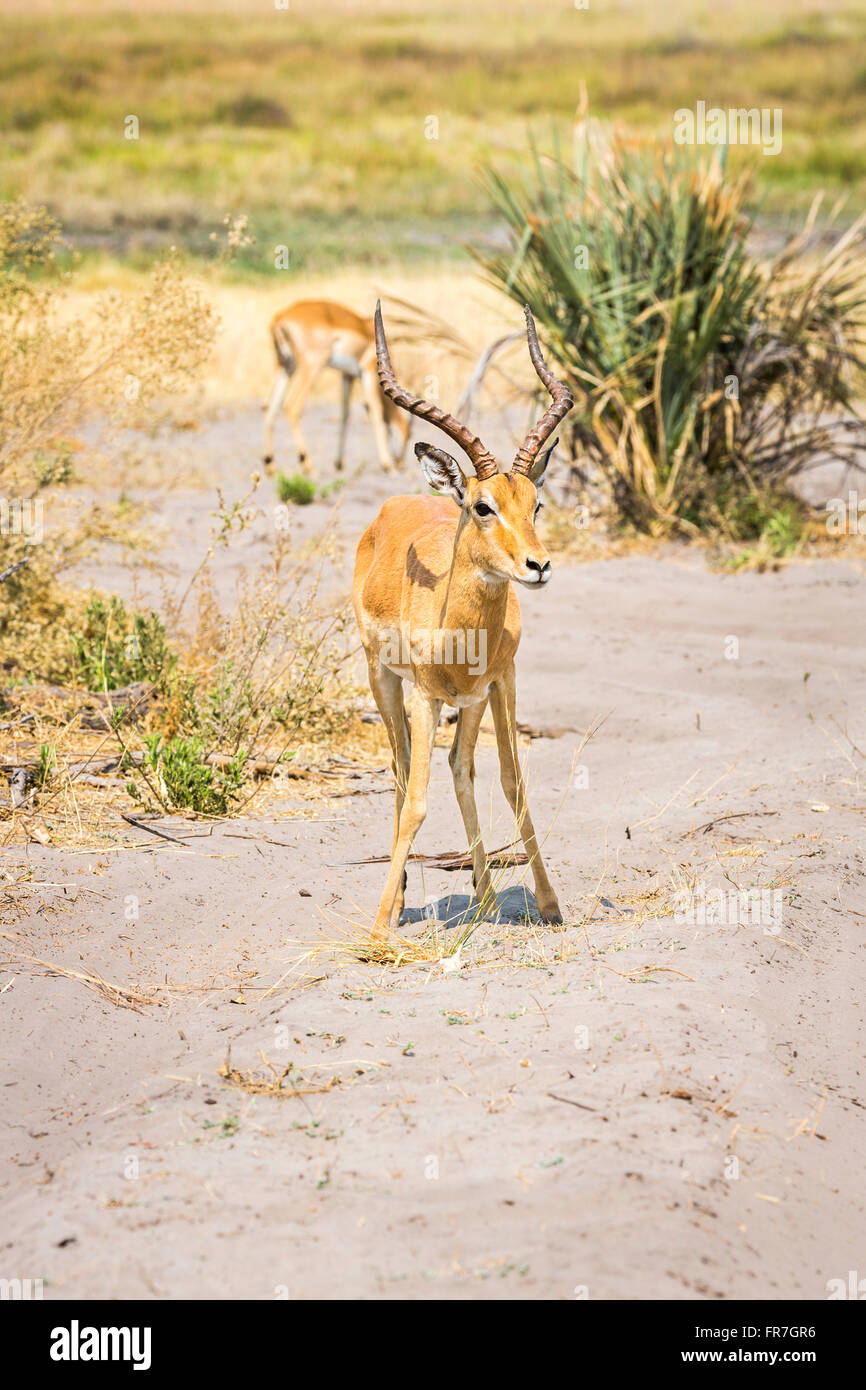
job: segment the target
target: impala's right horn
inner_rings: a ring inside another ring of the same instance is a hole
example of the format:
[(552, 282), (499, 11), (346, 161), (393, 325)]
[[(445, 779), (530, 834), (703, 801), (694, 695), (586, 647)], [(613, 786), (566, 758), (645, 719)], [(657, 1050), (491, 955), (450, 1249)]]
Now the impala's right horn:
[(398, 383), (392, 366), (384, 330), (380, 303), (378, 301), (374, 318), (378, 372), (381, 389), (395, 404), (438, 427), (463, 449), (472, 462), (479, 480), (488, 478), (499, 472), (496, 460), (483, 444), (481, 440), (455, 418), (432, 403), (412, 394)]
[(527, 329), (527, 338), (530, 357), (537, 374), (552, 396), (552, 403), (531, 432), (527, 435), (516, 456), (512, 466), (512, 472), (528, 475), (542, 446), (574, 404), (573, 396), (567, 386), (556, 378), (546, 364), (542, 354), (533, 317), (528, 304), (524, 307)]

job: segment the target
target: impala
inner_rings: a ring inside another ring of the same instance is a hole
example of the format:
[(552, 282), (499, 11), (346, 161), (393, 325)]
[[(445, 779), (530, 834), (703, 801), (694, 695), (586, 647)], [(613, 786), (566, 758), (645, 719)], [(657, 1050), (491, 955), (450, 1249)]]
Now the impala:
[[(481, 440), (455, 418), (398, 385), (392, 366), (378, 304), (375, 331), (379, 379), (384, 395), (406, 411), (435, 425), (461, 447), (473, 465), (475, 476), (467, 476), (455, 458), (432, 444), (418, 443), (414, 448), (427, 482), (443, 496), (402, 496), (389, 499), (359, 542), (353, 584), (353, 601), (367, 659), (370, 685), (391, 742), (396, 795), (391, 864), (371, 934), (380, 939), (399, 926), (406, 884), (406, 863), (414, 839), (425, 817), (431, 755), (443, 701), (459, 710), (449, 759), (456, 795), (472, 855), (474, 888), (482, 908), (492, 905), (494, 894), (480, 832), (474, 793), (474, 749), (488, 701), (494, 720), (502, 787), (516, 820), (532, 870), (539, 913), (546, 922), (562, 922), (559, 906), (543, 862), (527, 804), (516, 739), (515, 658), (520, 636), (520, 609), (511, 581), (536, 589), (548, 584), (551, 560), (535, 531), (541, 486), (553, 445), (542, 453), (542, 446), (574, 402), (543, 360), (531, 311), (525, 308), (529, 355), (553, 401), (520, 447), (509, 471), (502, 471)], [(404, 708), (402, 680), (413, 682), (409, 718)]]
[[(411, 424), (380, 391), (375, 376), (376, 355), (373, 320), (363, 318), (340, 304), (326, 300), (301, 300), (273, 317), (270, 328), (277, 361), (277, 374), (265, 416), (265, 468), (270, 473), (273, 463), (273, 426), (282, 403), (298, 450), (300, 465), (309, 476), (314, 474), (299, 420), (313, 385), (324, 369), (331, 368), (341, 373), (341, 418), (336, 468), (342, 469), (352, 390), (356, 381), (360, 380), (373, 426), (380, 463), (387, 472), (402, 462)], [(401, 441), (398, 455), (392, 460), (387, 431), (392, 424), (397, 427)]]

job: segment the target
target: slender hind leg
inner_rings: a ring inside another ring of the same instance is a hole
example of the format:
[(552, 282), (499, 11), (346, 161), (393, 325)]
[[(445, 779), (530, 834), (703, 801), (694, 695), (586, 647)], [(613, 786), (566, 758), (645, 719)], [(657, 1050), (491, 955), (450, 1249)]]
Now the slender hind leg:
[(349, 417), (351, 394), (355, 379), (347, 373), (343, 373), (341, 383), (341, 410), (342, 408), (339, 439), (335, 467), (338, 472), (343, 470), (344, 451)]
[(399, 412), (400, 418), (393, 422), (396, 429), (400, 443), (394, 459), (396, 469), (402, 468), (407, 446), (411, 432), (413, 417), (405, 412)]
[(521, 837), (532, 869), (536, 898), (540, 914), (544, 921), (557, 924), (562, 922), (558, 900), (549, 880), (541, 855), (527, 802), (525, 785), (519, 761), (516, 731), (516, 700), (514, 666), (503, 678), (491, 686), (490, 701), (496, 733), (499, 756), (502, 788), (517, 821)]
[(449, 755), (455, 791), (473, 860), (473, 882), (479, 903), (486, 909), (493, 903), (494, 895), (481, 836), (474, 792), (474, 751), (481, 723), (487, 704), (486, 700), (459, 710), (453, 743)]
[(286, 415), (297, 446), (299, 462), (304, 472), (312, 478), (314, 473), (300, 425), (300, 418), (311, 389), (321, 372), (327, 364), (327, 356), (315, 357), (309, 356), (301, 361), (293, 378), (285, 405)]
[(399, 910), (397, 904), (401, 897), (407, 859), (414, 839), (426, 816), (427, 794), (432, 750), (442, 702), (426, 695), (416, 686), (413, 691), (411, 707), (411, 752), (409, 773), (405, 797), (400, 811), (398, 831), (385, 888), (382, 895), (371, 935), (373, 940), (382, 940), (399, 927)]
[(264, 423), (264, 451), (263, 462), (267, 473), (271, 472), (274, 458), (273, 449), (273, 427), (290, 383), (290, 372), (282, 365), (278, 370), (269, 402), (266, 411)]

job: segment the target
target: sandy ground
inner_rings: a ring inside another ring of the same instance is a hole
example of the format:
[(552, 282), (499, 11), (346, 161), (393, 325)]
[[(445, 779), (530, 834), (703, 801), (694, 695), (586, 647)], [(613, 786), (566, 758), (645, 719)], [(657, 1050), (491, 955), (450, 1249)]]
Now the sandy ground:
[[(172, 982), (143, 1013), (114, 1005), (76, 980), (5, 965), (0, 973), (2, 1045), (0, 1276), (45, 1279), (45, 1297), (824, 1299), (828, 1281), (866, 1267), (866, 1202), (862, 1186), (866, 880), (864, 870), (863, 576), (847, 563), (821, 561), (766, 575), (718, 576), (693, 554), (558, 566), (548, 592), (521, 596), (525, 632), (518, 665), (520, 717), (574, 731), (534, 740), (526, 752), (531, 803), (568, 922), (566, 963), (559, 934), (505, 922), (482, 933), (484, 959), (390, 969), (298, 957), (374, 911), (385, 869), (344, 864), (390, 848), (391, 792), (384, 776), (367, 793), (313, 804), (295, 821), (226, 823), (183, 847), (143, 837), (139, 848), (78, 855), (30, 845), (32, 870), (44, 882), (14, 926), (34, 955), (148, 992)], [(237, 493), (257, 458), (259, 416), (241, 410), (200, 430), (154, 442), (182, 470)], [(186, 486), (154, 489), (179, 584), (207, 538), (212, 493)], [(311, 1086), (340, 1078), (328, 1091), (277, 1099), (232, 1088), (218, 1072), (229, 1053), (235, 1069), (296, 1066)], [(423, 853), (464, 847), (444, 751), (434, 761)], [(347, 486), (337, 522), (347, 555), (381, 499), (400, 486), (371, 468)], [(676, 912), (675, 889), (689, 878), (725, 894), (764, 889), (772, 905), (757, 922), (741, 899), (725, 896), (721, 922)], [(512, 838), (490, 746), (478, 753), (478, 798), (488, 846)], [(219, 588), (230, 593), (240, 564), (255, 564), (271, 521), (266, 511), (219, 565)], [(468, 875), (411, 870), (407, 904), (469, 890)], [(333, 429), (333, 409), (321, 405), (309, 431), (321, 450)], [(320, 529), (329, 509), (320, 503), (298, 514), (298, 533)], [(130, 590), (130, 575), (107, 564), (97, 575), (104, 587)], [(597, 716), (608, 715), (599, 735), (578, 755), (581, 733)], [(352, 464), (372, 453), (361, 425)], [(335, 594), (345, 587), (345, 567), (330, 574)]]

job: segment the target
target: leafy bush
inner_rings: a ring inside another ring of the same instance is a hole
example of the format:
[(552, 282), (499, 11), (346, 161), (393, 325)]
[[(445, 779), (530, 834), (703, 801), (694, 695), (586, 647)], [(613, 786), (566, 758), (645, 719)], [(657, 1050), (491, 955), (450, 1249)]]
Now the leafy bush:
[(300, 506), (310, 504), (315, 500), (316, 492), (316, 485), (312, 480), (301, 474), (287, 475), (282, 472), (278, 472), (276, 480), (276, 489), (279, 500), (285, 504), (290, 502)]
[[(182, 618), (183, 599), (165, 612), (168, 629), (176, 639), (177, 658), (164, 665), (156, 699), (146, 713), (147, 735), (117, 723), (114, 729), (131, 774), (128, 789), (140, 802), (170, 810), (186, 807), (209, 814), (226, 814), (250, 802), (256, 787), (241, 784), (253, 761), (259, 774), (294, 756), (302, 746), (320, 745), (346, 726), (348, 712), (358, 695), (345, 670), (352, 641), (348, 608), (321, 610), (317, 596), (321, 567), (334, 552), (327, 534), (291, 564), (284, 535), (274, 542), (273, 566), (241, 581), (237, 607), (227, 616), (217, 606), (209, 583), (207, 560), (188, 591), (198, 599), (192, 630)], [(220, 509), (214, 544), (229, 543), (253, 509), (245, 506)]]
[(74, 659), (82, 683), (90, 690), (113, 691), (142, 680), (158, 683), (168, 675), (176, 661), (167, 643), (164, 625), (157, 614), (128, 613), (122, 600), (113, 595), (107, 602), (97, 596), (87, 606), (83, 631), (72, 635)]
[[(154, 790), (161, 805), (168, 810), (190, 809), (199, 813), (211, 815), (226, 815), (240, 794), (247, 755), (243, 751), (218, 766), (210, 765), (200, 738), (174, 738), (166, 740), (157, 732), (146, 738), (142, 774), (149, 787)], [(134, 798), (140, 798), (139, 789), (131, 782), (127, 789)]]
[[(121, 507), (58, 505), (58, 491), (72, 478), (70, 436), (86, 412), (98, 410), (101, 421), (118, 425), (135, 421), (152, 402), (189, 384), (209, 354), (218, 323), (212, 309), (185, 277), (179, 261), (173, 254), (156, 265), (143, 292), (130, 296), (104, 296), (91, 322), (65, 312), (67, 277), (57, 272), (55, 257), (62, 244), (59, 226), (44, 209), (17, 202), (0, 204), (0, 493), (4, 508), (0, 530), (0, 573), (22, 562), (0, 587), (0, 659), (13, 669), (63, 680), (69, 657), (69, 618), (81, 614), (86, 599), (64, 584), (64, 578), (99, 542), (128, 538), (128, 522)], [(77, 460), (86, 462), (90, 450), (79, 438), (74, 441)]]
[(851, 398), (866, 361), (866, 283), (857, 244), (863, 217), (814, 261), (806, 253), (818, 203), (803, 231), (768, 265), (760, 264), (749, 251), (748, 176), (729, 177), (723, 162), (682, 151), (586, 137), (572, 166), (535, 155), (531, 169), (510, 180), (493, 170), (488, 174), (492, 198), (512, 230), (511, 250), (477, 253), (490, 279), (521, 304), (529, 302), (544, 331), (548, 350), (574, 389), (579, 403), (566, 425), (581, 461), (579, 478), (600, 474), (621, 517), (651, 533), (727, 528), (748, 537), (755, 516), (741, 500), (784, 490), (792, 475), (818, 452), (848, 461), (864, 428)]

